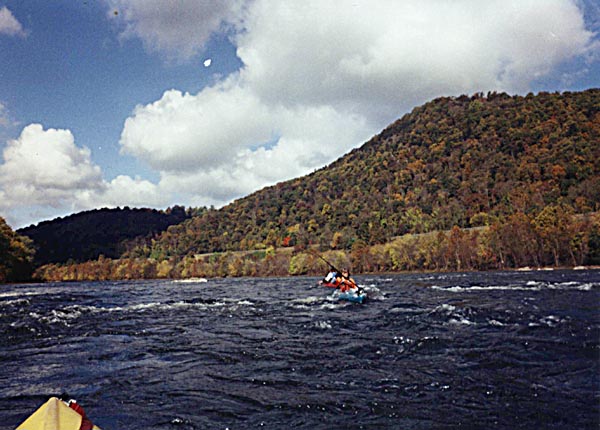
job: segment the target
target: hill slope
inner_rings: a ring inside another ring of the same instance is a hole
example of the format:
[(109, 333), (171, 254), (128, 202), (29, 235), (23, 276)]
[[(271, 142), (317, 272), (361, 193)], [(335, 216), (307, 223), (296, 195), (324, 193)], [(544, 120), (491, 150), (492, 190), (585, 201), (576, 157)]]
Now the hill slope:
[(50, 263), (63, 263), (69, 261), (79, 262), (96, 259), (101, 255), (110, 258), (117, 258), (123, 250), (122, 243), (127, 240), (142, 236), (151, 236), (165, 230), (169, 226), (181, 222), (190, 217), (182, 207), (175, 207), (164, 212), (153, 209), (131, 209), (127, 208), (101, 209), (83, 212), (20, 229), (16, 231), (21, 235), (29, 237), (33, 242), (37, 251), (35, 255), (35, 265)]
[(495, 94), (439, 98), (413, 110), (366, 143), (330, 165), (311, 174), (263, 189), (218, 210), (212, 210), (167, 229), (157, 239), (129, 251), (128, 256), (151, 256), (158, 259), (208, 252), (318, 243), (330, 248), (349, 248), (357, 241), (369, 244), (382, 243), (397, 235), (485, 225), (517, 213), (537, 214), (550, 204), (568, 205), (576, 214), (598, 210), (600, 206), (600, 89), (573, 93), (542, 93), (525, 97)]

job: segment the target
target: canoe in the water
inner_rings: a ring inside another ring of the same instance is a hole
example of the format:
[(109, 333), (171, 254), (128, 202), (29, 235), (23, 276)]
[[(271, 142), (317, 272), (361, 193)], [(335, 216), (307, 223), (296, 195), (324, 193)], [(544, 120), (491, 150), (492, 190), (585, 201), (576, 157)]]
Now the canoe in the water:
[[(353, 302), (362, 304), (367, 298), (367, 293), (363, 290), (359, 288), (353, 288), (345, 292), (340, 291), (337, 295), (339, 300), (345, 300)], [(336, 288), (340, 287), (338, 283), (326, 282), (322, 282), (319, 284), (325, 287)]]
[(363, 291), (358, 292), (358, 290), (354, 289), (356, 290), (352, 290), (345, 292), (340, 292), (338, 296), (339, 301), (340, 300), (344, 300), (361, 304), (364, 303), (367, 298), (367, 293)]
[[(16, 430), (80, 430), (82, 426), (83, 416), (70, 407), (65, 403), (56, 397), (51, 397), (48, 401), (41, 406), (19, 426)], [(100, 430), (100, 428), (94, 425), (91, 430)]]

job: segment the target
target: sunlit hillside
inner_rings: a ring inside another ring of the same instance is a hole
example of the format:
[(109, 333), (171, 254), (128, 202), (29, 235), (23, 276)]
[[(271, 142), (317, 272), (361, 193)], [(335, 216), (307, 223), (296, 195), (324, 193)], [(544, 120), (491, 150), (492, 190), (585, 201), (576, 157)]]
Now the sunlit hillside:
[(138, 254), (159, 257), (218, 251), (254, 249), (258, 247), (321, 244), (326, 247), (349, 249), (356, 240), (370, 245), (384, 242), (403, 234), (488, 225), (520, 212), (533, 217), (549, 205), (566, 204), (575, 214), (598, 210), (600, 203), (600, 89), (576, 93), (529, 95), (525, 97), (494, 93), (454, 98), (440, 98), (415, 109), (388, 127), (365, 144), (326, 167), (307, 176), (268, 187), (218, 210), (211, 211), (170, 228)]

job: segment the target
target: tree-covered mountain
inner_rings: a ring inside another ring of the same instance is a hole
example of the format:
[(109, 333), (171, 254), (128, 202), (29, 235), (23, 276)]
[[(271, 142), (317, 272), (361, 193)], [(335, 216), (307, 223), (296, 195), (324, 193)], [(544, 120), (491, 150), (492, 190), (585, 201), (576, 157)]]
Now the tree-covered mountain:
[(150, 237), (167, 229), (170, 225), (177, 224), (189, 218), (192, 214), (179, 205), (165, 211), (161, 211), (153, 209), (106, 208), (82, 212), (65, 217), (43, 222), (18, 230), (19, 235), (26, 236), (32, 240), (36, 250), (35, 257), (35, 265), (50, 263), (79, 262), (96, 259), (101, 255), (110, 258), (118, 258), (124, 250), (123, 242), (139, 237)]
[(74, 215), (66, 222), (51, 222), (44, 236), (53, 240), (34, 239), (39, 251), (38, 261), (88, 261), (77, 264), (46, 264), (36, 271), (37, 278), (51, 280), (73, 280), (232, 276), (256, 276), (316, 274), (328, 268), (311, 251), (317, 249), (340, 268), (343, 264), (357, 272), (420, 270), (485, 270), (527, 266), (600, 265), (600, 88), (574, 93), (545, 93), (516, 96), (493, 93), (439, 98), (413, 110), (357, 149), (314, 173), (267, 187), (220, 209), (188, 209), (189, 218), (161, 229), (137, 229), (151, 210), (129, 210), (118, 216), (102, 213), (106, 218), (81, 214)]
[(483, 226), (503, 222), (518, 213), (532, 219), (547, 208), (561, 207), (575, 215), (597, 211), (600, 207), (600, 89), (591, 89), (582, 92), (511, 96), (506, 93), (439, 98), (414, 109), (357, 149), (312, 174), (263, 189), (217, 210), (211, 210), (171, 227), (151, 241), (146, 241), (129, 250), (128, 256), (161, 259), (219, 251), (246, 250), (294, 245), (320, 244), (325, 249), (349, 249), (356, 242), (372, 245), (387, 242), (398, 235)]

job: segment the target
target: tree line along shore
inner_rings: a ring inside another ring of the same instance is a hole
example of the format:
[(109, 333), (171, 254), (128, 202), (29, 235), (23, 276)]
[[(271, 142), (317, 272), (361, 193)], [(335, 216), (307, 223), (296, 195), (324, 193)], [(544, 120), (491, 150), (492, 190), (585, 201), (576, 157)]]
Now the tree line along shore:
[(48, 264), (37, 269), (33, 277), (46, 281), (78, 281), (169, 278), (173, 279), (227, 277), (257, 277), (307, 275), (319, 276), (325, 274), (329, 266), (314, 254), (321, 255), (336, 267), (349, 267), (353, 273), (382, 273), (424, 271), (478, 271), (552, 267), (600, 266), (600, 214), (595, 213), (574, 217), (563, 207), (550, 208), (532, 220), (525, 213), (510, 216), (506, 223), (470, 229), (455, 227), (448, 231), (404, 235), (384, 244), (369, 245), (356, 240), (349, 249), (323, 249), (318, 245), (278, 248), (270, 246), (250, 251), (230, 251), (161, 259), (141, 257), (113, 259), (101, 257), (97, 260), (74, 264)]
[(524, 97), (492, 92), (434, 99), (403, 116), (368, 141), (328, 165), (307, 175), (271, 185), (220, 208), (185, 208), (178, 206), (162, 211), (151, 209), (100, 209), (40, 223), (14, 232), (2, 221), (0, 225), (0, 281), (29, 280), (79, 280), (257, 276), (318, 275), (328, 268), (311, 252), (319, 252), (336, 265), (349, 267), (354, 273), (398, 272), (419, 270), (436, 271), (492, 270), (525, 267), (574, 267), (599, 265), (600, 161), (600, 88), (576, 92), (528, 94)]

